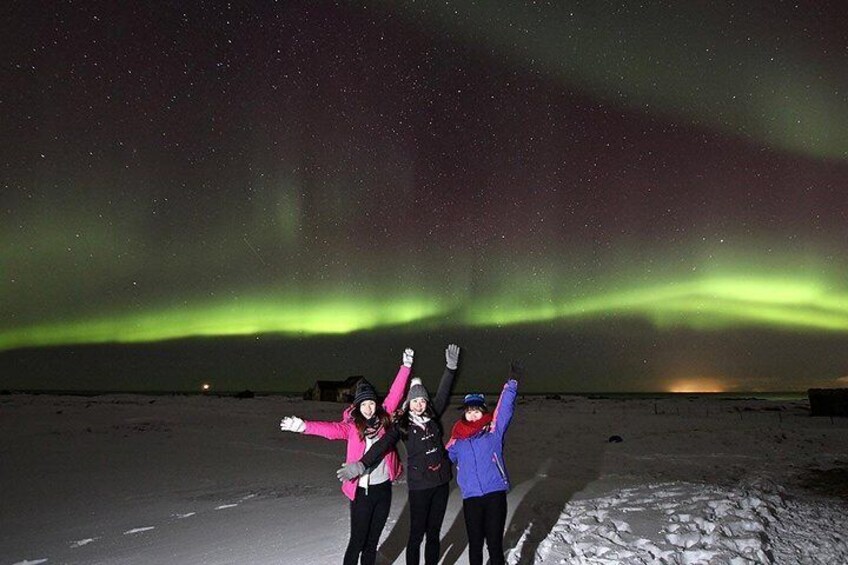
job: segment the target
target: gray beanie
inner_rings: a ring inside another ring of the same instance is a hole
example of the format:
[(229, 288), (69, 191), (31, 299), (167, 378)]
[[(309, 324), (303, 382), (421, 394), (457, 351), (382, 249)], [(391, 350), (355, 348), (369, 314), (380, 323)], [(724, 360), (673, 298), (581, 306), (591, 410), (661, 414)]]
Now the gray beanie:
[(427, 390), (422, 383), (420, 378), (414, 377), (416, 378), (411, 379), (409, 390), (405, 404), (408, 405), (411, 400), (418, 398), (424, 398), (429, 402), (430, 398)]

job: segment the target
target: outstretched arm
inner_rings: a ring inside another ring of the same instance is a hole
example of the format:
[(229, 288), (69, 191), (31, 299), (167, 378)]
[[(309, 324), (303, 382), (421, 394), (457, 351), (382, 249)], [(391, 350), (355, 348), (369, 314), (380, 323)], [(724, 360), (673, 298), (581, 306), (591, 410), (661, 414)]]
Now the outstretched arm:
[(280, 427), (281, 431), (300, 433), (308, 435), (315, 435), (334, 440), (346, 439), (349, 431), (349, 424), (342, 422), (333, 422), (305, 421), (296, 416), (289, 416), (283, 418), (280, 423)]
[(305, 425), (304, 421), (300, 418), (296, 416), (288, 416), (281, 419), (280, 425), (281, 431), (285, 431), (299, 433), (303, 433), (305, 429)]
[(351, 423), (343, 421), (339, 422), (313, 421), (304, 421), (304, 426), (303, 433), (307, 435), (313, 435), (323, 437), (332, 440), (343, 440), (347, 439), (350, 432)]
[(411, 373), (411, 368), (413, 363), (414, 351), (410, 348), (406, 348), (402, 356), (403, 361), (384, 401), (383, 406), (386, 411), (391, 413), (396, 410), (403, 400), (404, 393)]
[(366, 469), (371, 467), (379, 463), (386, 453), (393, 449), (400, 438), (400, 431), (396, 425), (390, 429), (376, 442), (366, 451), (360, 460)]
[(343, 464), (336, 474), (340, 481), (346, 481), (353, 480), (366, 473), (367, 470), (376, 466), (387, 452), (395, 445), (400, 438), (400, 430), (395, 426), (385, 433), (383, 437), (372, 445), (360, 460)]
[(437, 392), (432, 404), (434, 412), (437, 416), (441, 416), (448, 404), (458, 364), (460, 349), (456, 344), (449, 344), (445, 351), (446, 361), (446, 366), (441, 378)]

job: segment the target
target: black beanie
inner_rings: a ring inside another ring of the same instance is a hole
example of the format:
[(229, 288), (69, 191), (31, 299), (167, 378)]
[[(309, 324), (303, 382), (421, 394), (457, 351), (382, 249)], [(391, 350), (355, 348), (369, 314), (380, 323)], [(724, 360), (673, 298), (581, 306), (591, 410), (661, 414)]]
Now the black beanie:
[(357, 384), (356, 390), (353, 402), (357, 406), (366, 400), (372, 400), (376, 402), (378, 397), (375, 389), (372, 384), (365, 379), (361, 379)]

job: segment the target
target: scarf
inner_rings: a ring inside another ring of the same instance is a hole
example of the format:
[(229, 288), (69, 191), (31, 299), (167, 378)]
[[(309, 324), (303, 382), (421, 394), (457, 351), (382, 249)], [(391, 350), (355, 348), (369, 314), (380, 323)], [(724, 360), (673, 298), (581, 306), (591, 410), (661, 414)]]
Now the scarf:
[(365, 423), (365, 427), (363, 431), (364, 437), (370, 439), (375, 439), (382, 428), (382, 420), (375, 415), (368, 419)]
[(417, 415), (411, 412), (409, 414), (409, 419), (411, 423), (420, 427), (423, 428), (427, 425), (425, 424), (430, 421), (429, 417), (422, 415)]
[(493, 417), (491, 413), (484, 413), (479, 420), (472, 422), (468, 421), (463, 417), (456, 422), (451, 432), (451, 440), (456, 440), (467, 439), (477, 434), (485, 427), (492, 422)]

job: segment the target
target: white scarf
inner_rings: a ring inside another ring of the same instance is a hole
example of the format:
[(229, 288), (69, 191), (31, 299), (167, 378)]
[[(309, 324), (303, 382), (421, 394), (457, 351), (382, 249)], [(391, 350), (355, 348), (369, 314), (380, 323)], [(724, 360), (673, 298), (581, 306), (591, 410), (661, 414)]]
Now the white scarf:
[(411, 423), (423, 428), (425, 427), (426, 423), (430, 421), (430, 417), (423, 415), (417, 415), (411, 412), (410, 411), (409, 418)]

